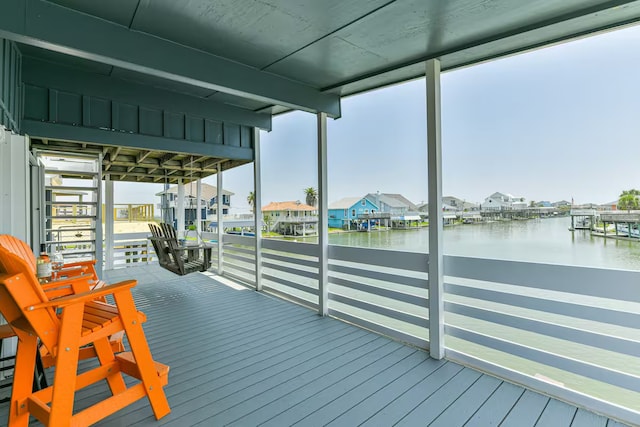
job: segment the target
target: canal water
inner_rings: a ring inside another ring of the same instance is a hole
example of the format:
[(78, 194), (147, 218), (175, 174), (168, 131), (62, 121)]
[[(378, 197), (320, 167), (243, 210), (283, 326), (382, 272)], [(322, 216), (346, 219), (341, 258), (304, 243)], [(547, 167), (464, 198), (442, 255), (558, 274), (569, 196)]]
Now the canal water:
[[(569, 231), (570, 217), (556, 217), (552, 218), (515, 221), (506, 221), (477, 224), (467, 224), (444, 227), (444, 254), (464, 256), (593, 267), (640, 270), (640, 241), (613, 240), (591, 235), (588, 231), (583, 230)], [(336, 233), (329, 236), (329, 243), (339, 245), (391, 249), (416, 252), (428, 252), (428, 227), (419, 229), (364, 232)]]

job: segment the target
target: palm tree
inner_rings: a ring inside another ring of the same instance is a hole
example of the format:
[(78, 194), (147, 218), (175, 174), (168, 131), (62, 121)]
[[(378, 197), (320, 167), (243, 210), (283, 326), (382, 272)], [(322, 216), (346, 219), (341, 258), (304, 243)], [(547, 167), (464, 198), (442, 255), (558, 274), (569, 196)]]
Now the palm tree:
[(253, 191), (249, 193), (247, 197), (247, 201), (251, 208), (252, 214), (255, 210), (255, 195)]
[(639, 201), (638, 199), (640, 195), (640, 191), (635, 189), (629, 190), (624, 190), (619, 197), (618, 204), (618, 209), (627, 210), (638, 209), (639, 205)]
[(318, 199), (318, 194), (316, 189), (312, 187), (307, 187), (309, 188), (304, 189), (306, 203), (307, 205), (315, 207), (317, 203)]

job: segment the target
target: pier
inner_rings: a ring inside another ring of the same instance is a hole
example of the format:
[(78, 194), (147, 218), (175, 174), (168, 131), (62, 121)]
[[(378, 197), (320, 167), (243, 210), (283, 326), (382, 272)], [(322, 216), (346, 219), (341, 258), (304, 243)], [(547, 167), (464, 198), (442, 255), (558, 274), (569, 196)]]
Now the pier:
[[(600, 213), (600, 219), (603, 224), (603, 230), (602, 234), (604, 237), (640, 239), (640, 211), (629, 211), (625, 212), (619, 211), (614, 212)], [(611, 234), (607, 234), (607, 224), (614, 224), (614, 232)]]
[(595, 225), (596, 221), (597, 214), (595, 209), (571, 209), (570, 213), (571, 219), (571, 226), (570, 231), (577, 230), (593, 230)]

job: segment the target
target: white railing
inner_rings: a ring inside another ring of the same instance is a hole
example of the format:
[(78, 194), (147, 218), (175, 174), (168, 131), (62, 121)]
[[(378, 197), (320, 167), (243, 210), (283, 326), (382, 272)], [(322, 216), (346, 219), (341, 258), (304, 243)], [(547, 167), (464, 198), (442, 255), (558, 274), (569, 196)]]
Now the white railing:
[(445, 261), (445, 310), (446, 356), (528, 385), (540, 390), (622, 419), (640, 421), (640, 336), (640, 272), (446, 256)]
[[(223, 261), (224, 275), (243, 282), (255, 287), (255, 237), (225, 234), (223, 236)], [(215, 255), (216, 263), (212, 266), (217, 267), (217, 251)]]
[(262, 279), (263, 289), (295, 301), (301, 304), (314, 308), (318, 308), (318, 294), (319, 250), (317, 244), (299, 243), (288, 241), (269, 239), (263, 239), (262, 244)]
[[(148, 239), (149, 233), (143, 232), (139, 233), (123, 233), (114, 235), (114, 245), (113, 252), (114, 268), (121, 268), (145, 265), (158, 262), (152, 244)], [(107, 247), (103, 252), (106, 256)]]
[(426, 254), (337, 246), (329, 246), (329, 314), (347, 321), (424, 348), (428, 347), (428, 283), (427, 276), (428, 258)]
[[(445, 337), (446, 357), (528, 386), (543, 392), (634, 424), (640, 423), (640, 272), (449, 256), (445, 256)], [(427, 254), (337, 246), (331, 245), (329, 249), (329, 314), (333, 316), (409, 343), (428, 349), (429, 334)], [(262, 281), (264, 290), (316, 309), (318, 305), (319, 245), (269, 239), (262, 239)], [(255, 285), (255, 237), (224, 235), (224, 274)]]

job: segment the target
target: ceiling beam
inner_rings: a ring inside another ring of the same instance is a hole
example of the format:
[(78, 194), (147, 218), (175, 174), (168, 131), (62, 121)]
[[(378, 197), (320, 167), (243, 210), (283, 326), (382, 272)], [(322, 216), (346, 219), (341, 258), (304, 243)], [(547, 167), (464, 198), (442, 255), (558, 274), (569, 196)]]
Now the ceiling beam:
[(33, 137), (45, 137), (66, 141), (83, 141), (98, 144), (107, 144), (111, 146), (120, 146), (147, 150), (173, 152), (179, 151), (182, 155), (198, 155), (219, 158), (236, 159), (242, 161), (253, 161), (253, 149), (246, 147), (236, 147), (225, 145), (202, 142), (195, 142), (138, 134), (132, 134), (124, 132), (114, 132), (106, 130), (76, 126), (25, 119), (22, 123), (22, 130)]
[(144, 160), (150, 155), (154, 152), (152, 151), (148, 151), (144, 152), (140, 152), (137, 156), (136, 159), (136, 163), (139, 164)]
[(41, 0), (14, 0), (3, 3), (0, 18), (0, 36), (19, 42), (158, 77), (256, 100), (311, 112), (325, 112), (331, 117), (340, 117), (340, 97), (336, 94), (323, 93), (313, 87), (242, 64), (150, 35), (83, 13)]
[(24, 57), (22, 79), (25, 84), (56, 89), (83, 95), (103, 98), (122, 103), (136, 105), (142, 105), (168, 111), (184, 113), (193, 116), (218, 121), (228, 122), (262, 129), (270, 131), (272, 126), (270, 114), (259, 113), (210, 100), (131, 82), (113, 77), (82, 71), (69, 67), (57, 65), (31, 57)]

